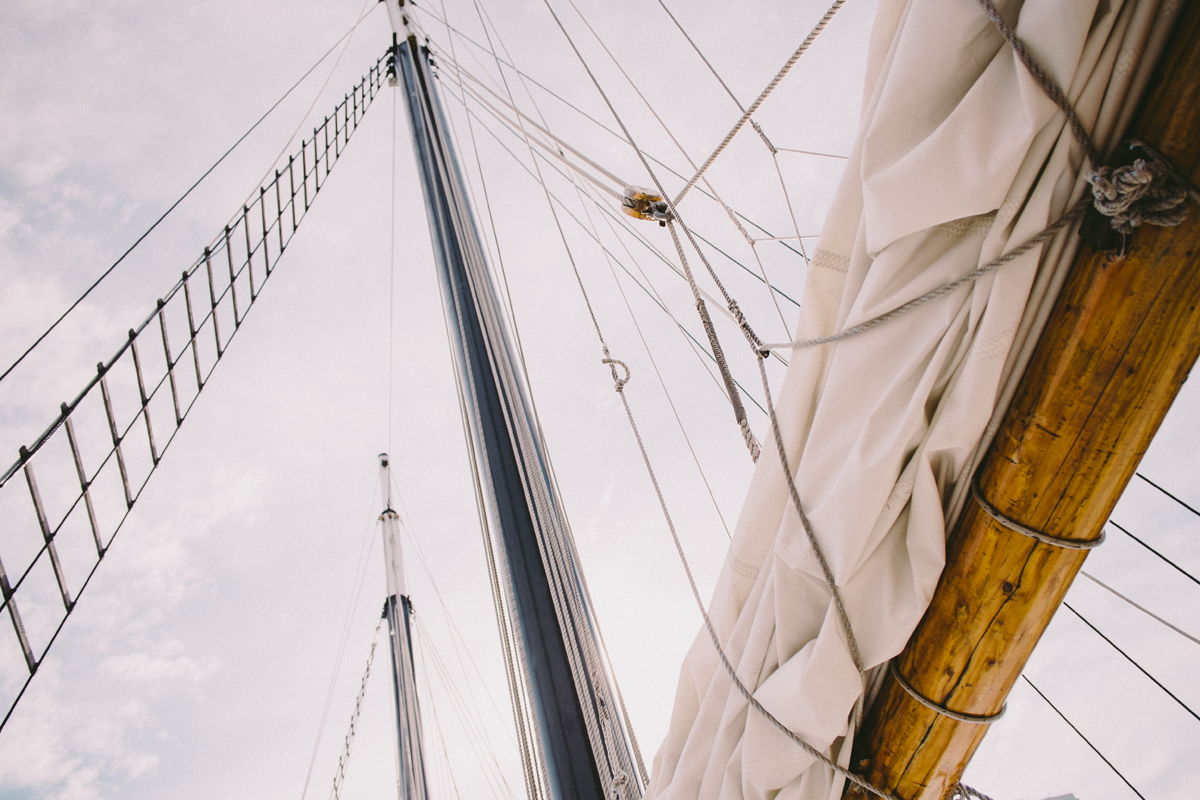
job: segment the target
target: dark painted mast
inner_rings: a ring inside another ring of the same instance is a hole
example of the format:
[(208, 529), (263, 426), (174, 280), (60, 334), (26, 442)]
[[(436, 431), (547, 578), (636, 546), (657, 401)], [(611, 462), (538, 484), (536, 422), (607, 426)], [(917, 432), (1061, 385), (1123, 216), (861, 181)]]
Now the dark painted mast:
[(529, 797), (550, 800), (638, 800), (644, 773), (606, 665), (570, 530), (549, 467), (548, 455), (532, 410), (524, 372), (514, 351), (437, 92), (427, 49), (420, 45), (410, 26), (402, 0), (386, 0), (396, 35), (393, 66), (404, 96), (430, 228), (447, 324), (456, 363), (460, 395), (469, 422), (471, 447), (485, 512), (487, 548), (495, 556), (492, 567), (502, 631), (507, 624), (516, 643), (509, 665), (519, 733), (523, 730), (522, 709), (526, 707), (532, 730), (523, 749)]
[(407, 593), (400, 537), (400, 525), (398, 516), (391, 506), (391, 484), (388, 454), (380, 454), (380, 479), (385, 508), (380, 517), (388, 594), (384, 610), (388, 625), (398, 739), (397, 776), (397, 800), (427, 800), (428, 790), (425, 772), (421, 719), (416, 684), (410, 621), (412, 606)]

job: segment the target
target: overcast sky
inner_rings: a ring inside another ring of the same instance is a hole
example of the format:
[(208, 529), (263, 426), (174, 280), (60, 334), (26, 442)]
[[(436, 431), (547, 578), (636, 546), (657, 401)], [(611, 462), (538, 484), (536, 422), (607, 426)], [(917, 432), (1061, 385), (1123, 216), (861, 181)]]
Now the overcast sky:
[[(327, 797), (383, 599), (376, 453), (390, 449), (409, 531), (408, 576), (422, 636), (417, 668), (427, 686), (425, 723), (434, 797), (518, 797), (523, 793), (427, 228), (402, 110), (386, 88), (349, 144), (0, 739), (0, 798), (300, 798), (349, 609), (351, 622), (307, 796)], [(372, 0), (155, 3), (0, 0), (0, 358), (5, 367), (367, 10), (358, 30), (0, 387), (0, 448), (6, 467), (108, 358), (253, 191), (296, 129), (304, 137), (385, 50), (392, 32)], [(441, 87), (496, 268), (502, 263), (543, 426), (613, 664), (647, 762), (665, 733), (680, 661), (700, 624), (550, 215), (524, 145), (491, 119), (465, 116), (447, 61)], [(752, 468), (727, 404), (685, 337), (624, 270), (651, 284), (683, 325), (701, 339), (685, 284), (638, 241), (611, 233), (606, 215), (543, 162), (576, 261), (614, 355), (631, 365), (630, 398), (704, 595), (711, 591)], [(1146, 797), (1192, 797), (1200, 790), (1200, 725), (1065, 610), (1053, 622), (1026, 673)], [(583, 13), (694, 161), (704, 159), (740, 112), (653, 0), (617, 0)], [(615, 124), (540, 0), (482, 3), (516, 65), (579, 110), (506, 73), (521, 106), (629, 184), (651, 183), (630, 150), (582, 113)], [(1082, 800), (1135, 796), (1023, 682), (971, 765), (967, 780), (999, 800), (1035, 800), (1073, 791)], [(851, 0), (756, 116), (776, 146), (843, 155), (854, 140), (873, 1)], [(749, 104), (825, 11), (820, 2), (669, 3), (739, 101)], [(1200, 708), (1200, 648), (1082, 579), (1067, 599), (1193, 709)], [(1085, 568), (1194, 635), (1200, 633), (1200, 589), (1115, 530)], [(772, 159), (756, 133), (745, 129), (710, 171), (724, 201), (776, 236), (795, 232)], [(386, 652), (379, 651), (342, 797), (391, 797), (395, 779)], [(1200, 500), (1200, 393), (1187, 384), (1141, 470), (1194, 505)], [(1197, 519), (1137, 480), (1113, 517), (1195, 575), (1200, 569)], [(688, 164), (565, 0), (553, 2), (641, 146), (681, 174)], [(781, 152), (779, 163), (801, 234), (818, 233), (842, 161)], [(473, 2), (427, 0), (417, 17), (434, 43), (476, 76), (500, 76), (490, 55), (449, 34), (426, 8), (482, 43), (486, 39)], [(778, 334), (796, 321), (796, 305), (781, 298), (778, 312), (760, 282), (714, 250), (713, 263), (758, 328)], [(688, 221), (727, 254), (756, 269), (748, 247), (717, 205), (692, 195)], [(759, 245), (764, 268), (781, 291), (799, 302), (804, 261), (780, 244)], [(23, 667), (6, 620), (0, 626), (0, 687), (8, 698)], [(737, 377), (753, 388), (758, 379), (735, 327), (718, 319)], [(632, 319), (636, 318), (712, 492), (710, 497)], [(0, 513), (27, 499), (19, 479), (0, 492)], [(389, 275), (394, 274), (392, 400), (389, 414)], [(395, 157), (395, 273), (389, 266), (393, 152)], [(660, 249), (671, 247), (665, 233), (648, 224), (638, 230)], [(2, 528), (0, 554), (8, 568), (16, 534)], [(612, 252), (612, 265), (587, 233), (593, 223)], [(765, 418), (750, 404), (751, 424), (762, 433)]]

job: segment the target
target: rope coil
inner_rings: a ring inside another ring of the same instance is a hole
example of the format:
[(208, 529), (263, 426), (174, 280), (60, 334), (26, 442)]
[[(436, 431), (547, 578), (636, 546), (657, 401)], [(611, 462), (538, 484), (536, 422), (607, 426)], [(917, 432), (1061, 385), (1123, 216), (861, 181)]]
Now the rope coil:
[(1084, 175), (1092, 189), (1095, 209), (1110, 219), (1111, 228), (1123, 234), (1131, 234), (1134, 228), (1146, 223), (1164, 227), (1178, 226), (1187, 218), (1189, 210), (1187, 203), (1189, 198), (1200, 199), (1194, 186), (1156, 149), (1139, 140), (1129, 140), (1127, 144), (1130, 150), (1140, 150), (1146, 155), (1125, 166), (1103, 166)]

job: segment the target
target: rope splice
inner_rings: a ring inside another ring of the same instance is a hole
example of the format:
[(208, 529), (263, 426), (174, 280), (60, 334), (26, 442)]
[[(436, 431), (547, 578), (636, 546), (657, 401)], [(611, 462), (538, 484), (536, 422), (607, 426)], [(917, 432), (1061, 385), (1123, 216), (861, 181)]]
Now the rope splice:
[(628, 185), (623, 188), (622, 203), (622, 212), (636, 219), (658, 221), (661, 226), (665, 227), (668, 222), (674, 219), (668, 204), (661, 195), (652, 190)]

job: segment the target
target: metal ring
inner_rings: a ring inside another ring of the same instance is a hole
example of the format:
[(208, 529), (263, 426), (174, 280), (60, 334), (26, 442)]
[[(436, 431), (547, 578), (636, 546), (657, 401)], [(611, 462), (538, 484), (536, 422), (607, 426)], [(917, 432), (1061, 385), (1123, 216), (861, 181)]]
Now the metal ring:
[(999, 719), (1006, 713), (1007, 703), (997, 713), (988, 715), (977, 715), (953, 711), (928, 699), (916, 691), (899, 673), (894, 660), (889, 663), (889, 670), (899, 685), (915, 700), (934, 712), (960, 722), (971, 724), (989, 724)]
[(973, 495), (980, 508), (999, 524), (1007, 529), (1035, 539), (1046, 544), (1064, 549), (1083, 550), (1090, 550), (1102, 544), (1106, 538), (1106, 534), (1102, 528), (1099, 538), (1091, 540), (1074, 540), (1053, 536), (1028, 527), (1014, 521), (1005, 516), (989, 502), (984, 498), (977, 485), (973, 481), (971, 489)]

